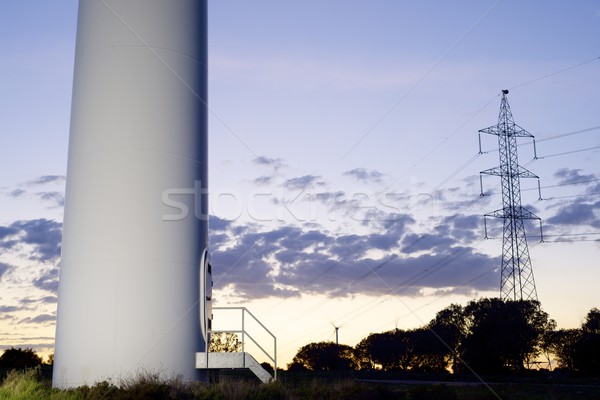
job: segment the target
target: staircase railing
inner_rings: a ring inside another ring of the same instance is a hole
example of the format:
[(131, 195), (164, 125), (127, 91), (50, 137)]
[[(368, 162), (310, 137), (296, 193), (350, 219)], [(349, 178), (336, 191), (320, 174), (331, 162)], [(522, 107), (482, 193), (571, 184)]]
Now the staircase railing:
[[(241, 311), (241, 329), (225, 330), (211, 330), (211, 333), (235, 333), (241, 335), (242, 353), (245, 353), (246, 336), (253, 342), (255, 346), (259, 348), (267, 358), (273, 362), (274, 368), (274, 379), (277, 380), (277, 340), (275, 335), (245, 307), (214, 307), (213, 305), (212, 310), (229, 310), (231, 311), (236, 310)], [(273, 350), (272, 354), (259, 344), (257, 340), (246, 331), (246, 314), (251, 317), (253, 321), (257, 323), (273, 340)], [(245, 368), (245, 356), (243, 360)]]

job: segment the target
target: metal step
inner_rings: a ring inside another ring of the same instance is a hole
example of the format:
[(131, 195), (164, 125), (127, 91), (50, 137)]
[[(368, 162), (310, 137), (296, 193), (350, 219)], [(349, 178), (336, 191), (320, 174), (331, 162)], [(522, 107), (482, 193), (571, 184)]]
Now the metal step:
[(259, 364), (253, 356), (246, 352), (208, 352), (198, 352), (196, 355), (196, 369), (250, 369), (263, 383), (267, 383), (273, 380), (275, 378)]

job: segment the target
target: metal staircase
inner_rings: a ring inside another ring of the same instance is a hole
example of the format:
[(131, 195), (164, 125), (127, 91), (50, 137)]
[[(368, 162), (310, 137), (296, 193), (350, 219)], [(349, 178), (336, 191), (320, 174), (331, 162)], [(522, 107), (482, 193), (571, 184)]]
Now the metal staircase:
[[(267, 383), (277, 379), (277, 350), (276, 337), (248, 310), (244, 307), (212, 307), (213, 311), (225, 310), (230, 311), (237, 311), (241, 312), (241, 328), (230, 330), (212, 330), (211, 333), (233, 333), (241, 335), (242, 352), (200, 352), (196, 353), (196, 368), (201, 369), (248, 369), (254, 373), (262, 382)], [(264, 348), (247, 330), (247, 315), (272, 339), (273, 347), (273, 352), (271, 353)], [(261, 366), (252, 355), (246, 352), (246, 337), (274, 364), (274, 375), (272, 375)]]

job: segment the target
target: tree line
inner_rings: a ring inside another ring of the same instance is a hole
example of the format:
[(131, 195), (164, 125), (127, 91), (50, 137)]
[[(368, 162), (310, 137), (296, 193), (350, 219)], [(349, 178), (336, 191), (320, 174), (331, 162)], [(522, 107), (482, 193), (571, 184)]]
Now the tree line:
[(589, 311), (580, 329), (556, 329), (556, 323), (541, 308), (539, 301), (505, 301), (495, 298), (484, 298), (470, 302), (465, 306), (453, 304), (443, 309), (425, 326), (410, 330), (396, 329), (379, 333), (371, 333), (354, 347), (327, 342), (310, 343), (300, 348), (287, 370), (329, 371), (334, 370), (381, 370), (386, 371), (471, 372), (491, 374), (522, 371), (551, 365), (552, 357), (558, 362), (558, 368), (585, 374), (600, 375), (600, 310), (594, 308)]
[[(43, 359), (29, 347), (24, 349), (11, 347), (11, 348), (6, 349), (0, 357), (0, 368), (5, 369), (25, 369), (37, 367), (43, 364)], [(53, 364), (53, 353), (48, 357), (47, 364)]]
[[(429, 323), (422, 327), (410, 330), (398, 329), (370, 334), (353, 347), (331, 342), (310, 343), (300, 348), (288, 367), (290, 371), (380, 370), (384, 371), (471, 372), (492, 374), (510, 372), (521, 372), (530, 368), (550, 366), (552, 358), (556, 360), (558, 368), (588, 375), (600, 375), (600, 309), (594, 308), (590, 309), (580, 329), (556, 329), (556, 324), (541, 307), (538, 301), (504, 301), (493, 297), (470, 301), (466, 306), (452, 304), (438, 312)], [(9, 348), (0, 357), (0, 369), (19, 369), (35, 367), (42, 364), (42, 359), (31, 349), (21, 349)], [(211, 336), (210, 351), (241, 351), (242, 345), (235, 333), (216, 333)], [(53, 355), (49, 356), (47, 364), (53, 364)]]

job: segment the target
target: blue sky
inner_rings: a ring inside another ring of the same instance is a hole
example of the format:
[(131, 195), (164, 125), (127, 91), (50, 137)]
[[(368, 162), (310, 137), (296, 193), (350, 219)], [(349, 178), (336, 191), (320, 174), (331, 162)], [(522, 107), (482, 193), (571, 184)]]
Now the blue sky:
[[(479, 197), (479, 172), (498, 165), (495, 136), (482, 137), (484, 154), (478, 155), (478, 130), (497, 123), (501, 89), (510, 89), (509, 100), (516, 122), (537, 137), (538, 160), (532, 160), (532, 146), (524, 140), (519, 148), (520, 162), (540, 177), (543, 201), (538, 201), (536, 181), (522, 181), (523, 203), (543, 219), (548, 242), (540, 245), (535, 224), (528, 225), (532, 261), (540, 301), (561, 328), (578, 326), (589, 309), (600, 304), (596, 289), (600, 223), (599, 118), (600, 90), (600, 5), (595, 1), (504, 1), (326, 1), (209, 1), (209, 105), (211, 244), (216, 274), (215, 296), (219, 305), (245, 304), (278, 334), (283, 364), (306, 342), (334, 339), (332, 324), (341, 325), (339, 340), (352, 345), (370, 333), (398, 327), (412, 328), (428, 322), (437, 310), (452, 302), (464, 303), (475, 297), (497, 295), (499, 283), (500, 221), (490, 221), (492, 240), (483, 240), (483, 214), (500, 208), (499, 181), (493, 177), (484, 178), (485, 197)], [(28, 0), (0, 2), (0, 134), (2, 149), (0, 176), (0, 346), (23, 345), (49, 351), (53, 342), (63, 194), (65, 180), (77, 2)]]

